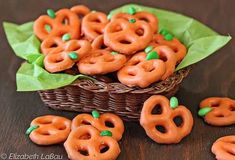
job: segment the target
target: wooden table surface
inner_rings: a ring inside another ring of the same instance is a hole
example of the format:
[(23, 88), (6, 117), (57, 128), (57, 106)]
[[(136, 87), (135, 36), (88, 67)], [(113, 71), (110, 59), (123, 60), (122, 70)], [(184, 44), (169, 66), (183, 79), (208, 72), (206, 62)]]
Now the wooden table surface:
[[(203, 98), (214, 96), (227, 96), (235, 99), (235, 42), (233, 39), (227, 46), (220, 50), (215, 54), (204, 60), (196, 65), (189, 77), (185, 79), (177, 95), (181, 103), (189, 107), (193, 114), (195, 123), (191, 134), (180, 143), (176, 145), (159, 145), (148, 138), (143, 130), (138, 123), (125, 123), (126, 128), (124, 136), (120, 143), (121, 149), (121, 153), (118, 160), (206, 160), (215, 159), (210, 150), (212, 144), (217, 138), (227, 135), (235, 134), (235, 126), (223, 127), (213, 127), (204, 123), (202, 119), (197, 116), (198, 104)], [(0, 44), (1, 60), (0, 67), (1, 69), (0, 78), (0, 155), (4, 158), (5, 154), (9, 157), (10, 154), (20, 155), (24, 154), (31, 155), (35, 154), (39, 155), (43, 154), (46, 155), (53, 154), (58, 155), (63, 159), (68, 159), (62, 144), (45, 147), (41, 147), (33, 144), (24, 133), (32, 119), (38, 116), (48, 114), (54, 114), (64, 116), (72, 119), (77, 113), (55, 111), (44, 106), (39, 96), (36, 92), (16, 92), (16, 87), (15, 74), (22, 61), (14, 55), (7, 42), (1, 25), (0, 30)], [(170, 10), (185, 14), (199, 20), (221, 34), (235, 36), (235, 0), (212, 0), (208, 1), (202, 0), (167, 0), (140, 0), (138, 3)], [(72, 0), (52, 0), (54, 1), (44, 0), (0, 0), (0, 22), (7, 21), (18, 23), (22, 23), (33, 20), (41, 14), (48, 8), (58, 9), (59, 8), (72, 6), (76, 4), (84, 4), (95, 10), (100, 10), (106, 12), (123, 4), (132, 2), (128, 0), (121, 0), (117, 1), (111, 0), (101, 0), (97, 1), (85, 0), (78, 1)]]

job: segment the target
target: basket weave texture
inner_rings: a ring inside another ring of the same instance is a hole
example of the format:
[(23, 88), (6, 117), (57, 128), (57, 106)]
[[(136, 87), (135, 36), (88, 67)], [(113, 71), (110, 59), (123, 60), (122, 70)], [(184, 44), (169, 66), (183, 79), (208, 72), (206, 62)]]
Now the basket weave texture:
[(105, 112), (109, 112), (114, 113), (120, 116), (123, 120), (130, 121), (139, 121), (140, 114), (144, 101), (152, 95), (160, 94), (169, 97), (173, 96), (179, 90), (179, 86), (183, 79), (187, 76), (191, 69), (191, 66), (183, 69), (176, 72), (165, 80), (154, 84), (147, 88), (142, 89), (140, 88), (134, 88), (128, 87), (122, 84), (117, 82), (113, 83), (109, 83), (102, 81), (98, 80), (94, 81), (90, 80), (78, 80), (71, 84), (61, 88), (51, 90), (39, 91), (40, 96), (43, 102), (48, 106), (54, 109), (58, 110), (62, 110), (82, 112), (90, 112), (95, 109), (101, 113)]

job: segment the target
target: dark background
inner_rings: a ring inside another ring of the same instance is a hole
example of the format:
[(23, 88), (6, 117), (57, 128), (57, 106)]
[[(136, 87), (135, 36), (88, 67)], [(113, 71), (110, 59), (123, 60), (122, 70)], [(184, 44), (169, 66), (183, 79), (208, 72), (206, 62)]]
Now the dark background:
[[(211, 96), (227, 96), (235, 99), (235, 42), (233, 39), (228, 45), (213, 55), (199, 63), (195, 66), (189, 77), (185, 79), (180, 90), (177, 95), (181, 103), (189, 107), (193, 113), (195, 124), (192, 133), (180, 143), (176, 145), (160, 145), (152, 141), (145, 135), (144, 131), (138, 123), (125, 123), (126, 127), (125, 133), (120, 143), (122, 151), (118, 159), (123, 160), (203, 160), (215, 159), (210, 150), (212, 144), (217, 138), (227, 135), (235, 134), (235, 129), (234, 125), (229, 127), (214, 127), (207, 125), (197, 116), (198, 104), (202, 99)], [(46, 147), (41, 147), (33, 144), (24, 133), (33, 118), (41, 115), (50, 114), (62, 115), (72, 119), (77, 114), (66, 112), (56, 111), (49, 109), (43, 105), (37, 92), (16, 92), (15, 78), (15, 74), (22, 61), (15, 56), (7, 41), (1, 25), (0, 28), (0, 66), (1, 70), (0, 75), (0, 155), (4, 153), (8, 154), (12, 153), (23, 154), (48, 154), (52, 153), (62, 155), (64, 160), (68, 158), (62, 145), (58, 145)], [(171, 0), (143, 0), (138, 2), (139, 4), (171, 10), (190, 16), (209, 26), (221, 34), (235, 36), (235, 0)], [(70, 7), (77, 4), (84, 4), (93, 9), (106, 12), (121, 5), (132, 2), (127, 0), (96, 0), (98, 1), (84, 0), (80, 1), (72, 0), (0, 0), (0, 22), (7, 21), (18, 23), (22, 23), (36, 19), (41, 14), (45, 12), (47, 8), (59, 9), (65, 7)]]

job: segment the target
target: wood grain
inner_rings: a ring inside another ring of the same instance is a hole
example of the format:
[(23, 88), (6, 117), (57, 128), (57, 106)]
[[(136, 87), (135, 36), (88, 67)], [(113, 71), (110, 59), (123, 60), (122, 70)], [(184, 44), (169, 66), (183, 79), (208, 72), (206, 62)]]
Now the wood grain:
[[(235, 126), (225, 127), (214, 127), (207, 125), (197, 116), (198, 104), (203, 98), (211, 96), (228, 96), (235, 99), (235, 42), (233, 39), (228, 45), (209, 58), (197, 64), (194, 68), (191, 74), (183, 83), (180, 90), (177, 95), (182, 103), (189, 107), (194, 116), (195, 124), (192, 133), (180, 143), (176, 145), (159, 145), (150, 140), (145, 134), (143, 129), (136, 123), (125, 123), (126, 127), (125, 135), (120, 143), (122, 152), (117, 160), (207, 160), (214, 159), (213, 155), (210, 151), (211, 146), (214, 141), (221, 136), (235, 134)], [(16, 92), (15, 79), (15, 74), (22, 61), (14, 55), (12, 50), (7, 43), (2, 26), (0, 28), (0, 41), (1, 61), (0, 66), (2, 70), (0, 78), (0, 155), (4, 153), (8, 154), (12, 153), (23, 154), (48, 154), (53, 153), (63, 156), (63, 160), (68, 158), (62, 145), (58, 145), (46, 147), (41, 147), (33, 144), (24, 133), (32, 119), (38, 116), (48, 114), (54, 114), (68, 117), (72, 119), (77, 113), (64, 112), (51, 110), (44, 106), (36, 92), (23, 92), (25, 93)], [(155, 7), (162, 8), (182, 13), (195, 18), (222, 34), (229, 34), (235, 37), (235, 9), (235, 0), (190, 0), (160, 0), (156, 1), (150, 0), (141, 0), (137, 3)], [(76, 4), (84, 4), (96, 10), (107, 12), (112, 9), (124, 4), (134, 2), (129, 0), (116, 1), (104, 0), (95, 1), (89, 0), (83, 0), (79, 1), (71, 0), (39, 0), (35, 1), (31, 0), (0, 0), (0, 22), (7, 21), (18, 23), (22, 23), (33, 20), (41, 14), (48, 8), (58, 9), (64, 7), (69, 7)]]

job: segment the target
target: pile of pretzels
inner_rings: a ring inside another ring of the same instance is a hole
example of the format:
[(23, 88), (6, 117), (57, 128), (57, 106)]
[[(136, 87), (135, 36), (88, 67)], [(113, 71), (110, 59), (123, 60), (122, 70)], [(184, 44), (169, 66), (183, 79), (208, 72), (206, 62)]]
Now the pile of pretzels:
[(127, 13), (118, 13), (113, 15), (95, 11), (90, 11), (90, 9), (82, 5), (78, 5), (68, 9), (61, 9), (55, 12), (51, 9), (47, 9), (47, 15), (43, 15), (36, 19), (34, 26), (34, 34), (41, 40), (41, 52), (45, 55), (44, 62), (45, 69), (52, 73), (64, 72), (67, 70), (77, 66), (79, 73), (92, 76), (99, 75), (105, 75), (111, 73), (115, 74), (120, 82), (130, 87), (139, 87), (143, 88), (147, 87), (153, 83), (164, 80), (174, 73), (176, 65), (185, 57), (187, 50), (185, 46), (172, 34), (168, 30), (164, 29), (158, 30), (158, 18), (151, 13), (144, 11), (137, 11), (134, 7), (130, 7)]

